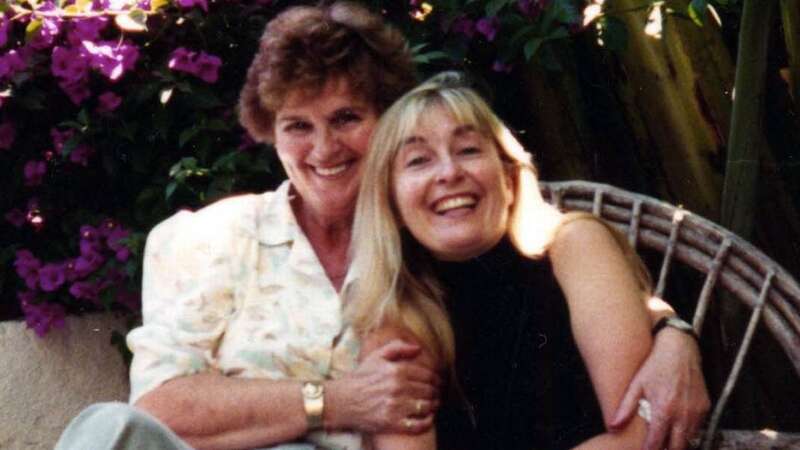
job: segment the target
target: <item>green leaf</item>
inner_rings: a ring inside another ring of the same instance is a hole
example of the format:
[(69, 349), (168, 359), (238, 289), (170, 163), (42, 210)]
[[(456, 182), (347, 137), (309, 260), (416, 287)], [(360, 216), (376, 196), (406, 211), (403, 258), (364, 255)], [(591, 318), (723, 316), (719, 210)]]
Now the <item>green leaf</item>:
[(26, 42), (29, 42), (36, 37), (38, 33), (42, 26), (42, 19), (35, 19), (30, 21), (26, 27), (25, 32), (25, 38)]
[(187, 142), (191, 140), (195, 136), (199, 133), (200, 129), (195, 126), (186, 129), (181, 132), (179, 136), (179, 148), (183, 148)]
[(143, 32), (147, 31), (147, 15), (143, 10), (136, 8), (129, 11), (125, 14), (120, 14), (115, 17), (115, 23), (119, 29), (125, 32)]
[(80, 123), (84, 126), (88, 126), (89, 124), (89, 118), (88, 111), (84, 108), (82, 108), (78, 114), (77, 120)]
[(174, 193), (178, 185), (176, 181), (172, 181), (166, 186), (165, 193), (165, 200), (169, 200)]
[(151, 0), (150, 5), (150, 11), (152, 12), (156, 12), (160, 9), (165, 7), (169, 5), (169, 0)]
[(689, 16), (695, 24), (702, 27), (704, 25), (707, 14), (708, 2), (707, 0), (692, 0), (688, 6), (687, 11)]
[(530, 61), (542, 44), (544, 40), (540, 38), (534, 38), (527, 42), (524, 47), (524, 54), (526, 61)]
[(495, 17), (500, 10), (507, 5), (513, 2), (515, 0), (492, 0), (487, 3), (485, 10), (485, 15), (489, 17)]
[(426, 64), (436, 60), (449, 59), (451, 58), (451, 55), (443, 51), (433, 51), (427, 53), (415, 55), (413, 58), (414, 62), (421, 64)]

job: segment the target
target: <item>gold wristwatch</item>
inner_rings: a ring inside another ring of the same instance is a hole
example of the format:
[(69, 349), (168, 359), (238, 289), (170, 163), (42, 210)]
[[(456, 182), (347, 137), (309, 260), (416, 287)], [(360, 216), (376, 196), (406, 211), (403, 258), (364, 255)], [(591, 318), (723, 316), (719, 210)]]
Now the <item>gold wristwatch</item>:
[(304, 406), (309, 430), (314, 430), (321, 429), (323, 425), (324, 395), (324, 388), (321, 382), (308, 381), (303, 384), (302, 391)]

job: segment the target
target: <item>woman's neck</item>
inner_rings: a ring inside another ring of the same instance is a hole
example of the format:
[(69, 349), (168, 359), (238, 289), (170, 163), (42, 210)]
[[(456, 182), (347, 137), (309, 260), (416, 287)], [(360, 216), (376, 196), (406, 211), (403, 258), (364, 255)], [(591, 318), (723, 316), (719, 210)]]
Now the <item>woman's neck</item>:
[(348, 266), (347, 256), (350, 242), (353, 219), (353, 214), (327, 215), (315, 214), (306, 207), (299, 201), (294, 201), (292, 207), (298, 224), (306, 236), (333, 286), (339, 291), (346, 275)]

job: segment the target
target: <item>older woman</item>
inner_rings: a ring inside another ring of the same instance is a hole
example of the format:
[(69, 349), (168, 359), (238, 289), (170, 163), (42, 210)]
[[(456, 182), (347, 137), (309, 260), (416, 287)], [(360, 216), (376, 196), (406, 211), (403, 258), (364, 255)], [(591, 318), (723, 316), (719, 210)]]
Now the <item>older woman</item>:
[[(407, 333), (429, 348), (434, 360), (455, 369), (453, 396), (441, 411), (437, 427), (440, 448), (558, 449), (571, 447), (602, 449), (642, 448), (646, 434), (645, 419), (635, 418), (613, 433), (606, 431), (629, 383), (651, 349), (650, 321), (643, 301), (650, 285), (644, 267), (622, 237), (590, 214), (563, 215), (542, 201), (529, 157), (481, 98), (452, 74), (441, 75), (406, 94), (385, 113), (373, 135), (355, 217), (352, 267), (357, 281), (348, 287), (348, 311), (360, 333), (366, 336), (365, 350)], [(433, 432), (420, 436), (377, 435), (375, 443), (433, 448)], [(448, 326), (448, 313), (454, 324), (454, 334)]]
[[(241, 94), (241, 121), (257, 140), (273, 143), (290, 179), (275, 191), (226, 199), (193, 213), (181, 212), (158, 225), (149, 235), (144, 263), (143, 326), (131, 332), (127, 342), (133, 351), (131, 408), (119, 405), (91, 408), (66, 431), (61, 448), (122, 448), (122, 440), (133, 448), (254, 448), (301, 440), (326, 448), (360, 448), (363, 433), (424, 433), (431, 429), (438, 402), (439, 375), (415, 342), (390, 339), (359, 360), (359, 338), (343, 320), (339, 295), (347, 275), (351, 225), (368, 142), (379, 115), (413, 83), (413, 65), (406, 41), (377, 15), (353, 4), (339, 2), (329, 6), (289, 8), (267, 25)], [(687, 366), (698, 372), (697, 349), (684, 336), (672, 335), (644, 368), (646, 386), (662, 386), (657, 373)], [(684, 400), (686, 392), (704, 388), (700, 375), (676, 377), (687, 384), (655, 397), (676, 400), (663, 403), (682, 411), (698, 403)], [(91, 440), (86, 436), (107, 437), (107, 446)], [(115, 417), (107, 427), (98, 432), (104, 417)], [(666, 414), (665, 428), (680, 413)], [(136, 444), (137, 436), (152, 444)]]

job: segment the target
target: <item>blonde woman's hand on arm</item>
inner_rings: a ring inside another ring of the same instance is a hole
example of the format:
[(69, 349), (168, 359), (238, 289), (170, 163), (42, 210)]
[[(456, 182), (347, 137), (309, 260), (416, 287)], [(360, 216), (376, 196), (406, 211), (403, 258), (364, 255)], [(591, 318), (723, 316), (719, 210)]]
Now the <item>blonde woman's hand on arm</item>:
[[(700, 428), (710, 408), (710, 401), (702, 371), (702, 363), (699, 347), (696, 338), (687, 333), (671, 327), (664, 327), (654, 338), (653, 349), (629, 386), (622, 403), (611, 424), (612, 428), (622, 427), (636, 414), (639, 398), (645, 398), (650, 402), (652, 409), (652, 421), (648, 429), (644, 450), (682, 450), (687, 448), (690, 439), (697, 437)], [(651, 297), (648, 302), (648, 306), (653, 326), (662, 318), (677, 315), (671, 306), (657, 297)]]
[[(567, 299), (573, 335), (588, 371), (608, 428), (631, 380), (651, 350), (650, 320), (642, 299), (644, 294), (631, 266), (609, 229), (597, 220), (581, 219), (566, 223), (556, 236), (550, 250), (550, 256), (555, 275)], [(597, 436), (580, 445), (580, 449), (640, 449), (645, 439), (646, 424), (642, 418), (635, 417), (618, 430)]]

